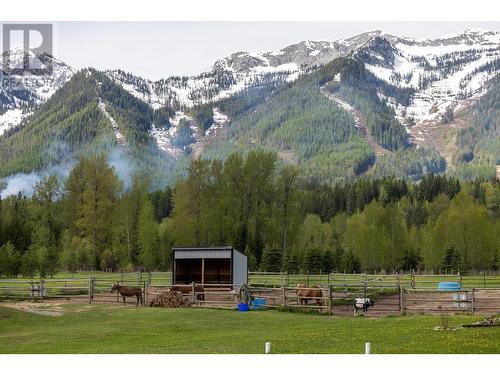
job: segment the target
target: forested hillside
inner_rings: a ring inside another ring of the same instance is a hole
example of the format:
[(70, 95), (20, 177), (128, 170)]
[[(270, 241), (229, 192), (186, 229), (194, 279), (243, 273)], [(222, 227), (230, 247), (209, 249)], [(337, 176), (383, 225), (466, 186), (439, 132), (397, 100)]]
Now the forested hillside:
[(105, 154), (79, 160), (65, 181), (50, 175), (37, 184), (33, 197), (11, 196), (0, 200), (0, 275), (49, 275), (60, 269), (73, 271), (83, 269), (131, 270), (135, 268), (167, 270), (170, 266), (170, 248), (174, 245), (231, 245), (248, 255), (251, 270), (316, 272), (336, 270), (349, 272), (421, 269), (447, 270), (497, 269), (500, 244), (500, 183), (480, 181), (461, 183), (456, 179), (428, 174), (418, 183), (390, 178), (380, 179), (359, 179), (353, 182), (333, 185), (314, 182), (304, 183), (297, 168), (290, 165), (281, 167), (276, 152), (252, 151), (245, 156), (233, 153), (224, 162), (196, 159), (191, 162), (187, 179), (178, 182), (175, 187), (151, 192), (149, 177), (143, 174), (134, 178), (130, 189), (124, 189), (115, 169), (108, 164)]
[(95, 155), (102, 153), (110, 154), (118, 171), (125, 169), (132, 172), (119, 176), (126, 180), (136, 170), (149, 171), (150, 175), (157, 186), (168, 182), (172, 183), (179, 174), (175, 173), (177, 163), (170, 155), (160, 152), (155, 143), (148, 133), (153, 123), (165, 128), (170, 126), (169, 119), (170, 111), (165, 107), (156, 111), (115, 84), (103, 73), (87, 68), (77, 73), (64, 86), (21, 125), (10, 130), (0, 138), (0, 176), (4, 177), (19, 172), (29, 173), (34, 170), (54, 169), (60, 164), (66, 169), (82, 156)]
[(477, 176), (490, 176), (495, 174), (494, 165), (500, 165), (500, 79), (497, 78), (490, 84), (490, 88), (487, 94), (481, 98), (473, 109), (473, 115), (471, 123), (465, 128), (458, 133), (457, 144), (461, 149), (455, 157), (455, 162), (462, 176), (470, 178)]
[[(239, 95), (215, 104), (230, 114), (231, 124), (222, 135), (206, 146), (204, 156), (209, 159), (222, 158), (235, 151), (243, 152), (256, 148), (276, 150), (285, 161), (300, 165), (303, 179), (310, 181), (315, 180), (332, 183), (348, 180), (364, 175), (375, 164), (368, 176), (380, 177), (385, 176), (407, 177), (417, 179), (429, 172), (444, 172), (446, 165), (444, 160), (437, 152), (418, 150), (408, 144), (408, 136), (403, 126), (395, 120), (393, 110), (380, 100), (378, 93), (394, 97), (402, 103), (407, 103), (413, 90), (401, 89), (383, 82), (365, 69), (363, 64), (352, 58), (339, 58), (316, 71), (300, 78), (292, 84), (282, 86), (264, 96), (262, 92), (258, 92), (260, 100), (251, 95)], [(366, 141), (362, 133), (356, 126), (356, 122), (352, 115), (325, 95), (324, 90), (336, 94), (361, 111), (373, 137), (382, 147), (394, 152), (376, 158), (374, 151)]]

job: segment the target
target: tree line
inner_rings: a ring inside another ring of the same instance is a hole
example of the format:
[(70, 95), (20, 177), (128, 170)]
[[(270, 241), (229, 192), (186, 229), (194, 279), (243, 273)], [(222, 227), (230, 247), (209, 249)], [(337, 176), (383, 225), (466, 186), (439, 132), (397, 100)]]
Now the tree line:
[(223, 160), (192, 159), (186, 178), (163, 190), (150, 191), (148, 176), (134, 175), (131, 187), (126, 189), (104, 155), (83, 158), (72, 169), (67, 179), (62, 181), (52, 175), (44, 178), (35, 186), (33, 197), (10, 196), (0, 200), (0, 276), (49, 276), (60, 270), (166, 270), (170, 268), (170, 248), (175, 245), (203, 246), (218, 245), (231, 245), (248, 256), (250, 270), (301, 272), (362, 272), (407, 270), (411, 269), (448, 270), (497, 269), (500, 244), (500, 184), (496, 181), (461, 182), (455, 178), (430, 174), (417, 183), (400, 179), (363, 179), (336, 185), (307, 182), (301, 178), (302, 170), (295, 165), (281, 165), (275, 153), (260, 150), (242, 154), (233, 154)]

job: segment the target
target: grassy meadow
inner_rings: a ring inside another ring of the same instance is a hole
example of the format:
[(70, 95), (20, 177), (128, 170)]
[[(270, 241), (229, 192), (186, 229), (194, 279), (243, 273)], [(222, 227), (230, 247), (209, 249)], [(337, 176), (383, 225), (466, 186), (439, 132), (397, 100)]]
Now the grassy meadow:
[(480, 320), (480, 316), (450, 316), (444, 320), (451, 329), (447, 331), (434, 330), (443, 323), (442, 317), (421, 315), (377, 318), (353, 317), (330, 317), (313, 314), (272, 311), (254, 311), (243, 313), (231, 310), (203, 309), (172, 309), (124, 307), (117, 305), (89, 305), (64, 302), (60, 303), (32, 304), (27, 308), (41, 310), (57, 316), (37, 314), (0, 305), (0, 353), (263, 353), (266, 340), (272, 342), (272, 353), (363, 353), (365, 342), (372, 342), (372, 353), (408, 354), (413, 353), (500, 353), (500, 327), (488, 328), (458, 328), (462, 324)]

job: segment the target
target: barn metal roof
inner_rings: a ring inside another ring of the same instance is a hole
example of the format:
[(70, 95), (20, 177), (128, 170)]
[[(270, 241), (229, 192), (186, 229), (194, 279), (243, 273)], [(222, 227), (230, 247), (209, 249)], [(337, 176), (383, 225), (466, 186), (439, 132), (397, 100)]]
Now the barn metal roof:
[(211, 246), (209, 247), (172, 247), (172, 250), (199, 250), (203, 251), (210, 250), (232, 250), (232, 247), (230, 246)]
[(172, 247), (172, 251), (175, 258), (231, 258), (231, 253), (234, 252), (241, 254), (242, 256), (246, 256), (240, 252), (236, 250), (231, 246), (211, 246), (209, 247)]

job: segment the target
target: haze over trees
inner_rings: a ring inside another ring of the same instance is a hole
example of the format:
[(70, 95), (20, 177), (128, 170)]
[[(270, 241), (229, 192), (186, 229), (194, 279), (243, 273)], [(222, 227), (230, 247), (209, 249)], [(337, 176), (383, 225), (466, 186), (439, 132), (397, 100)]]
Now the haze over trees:
[(301, 168), (291, 165), (282, 165), (275, 153), (256, 149), (245, 154), (232, 154), (225, 160), (194, 159), (190, 164), (187, 179), (179, 180), (173, 188), (151, 191), (148, 176), (134, 176), (130, 188), (126, 189), (104, 155), (80, 159), (64, 182), (51, 175), (39, 181), (32, 197), (10, 196), (0, 200), (0, 276), (49, 276), (60, 270), (130, 270), (139, 268), (149, 270), (168, 270), (170, 266), (170, 248), (174, 245), (204, 246), (217, 245), (231, 245), (248, 255), (250, 270), (301, 272), (328, 272), (334, 270), (345, 272), (380, 271), (390, 272), (410, 269), (459, 271), (498, 269), (500, 242), (500, 183), (489, 181), (460, 182), (455, 178), (429, 174), (417, 183), (398, 179), (360, 179), (342, 184), (328, 185), (301, 179)]

